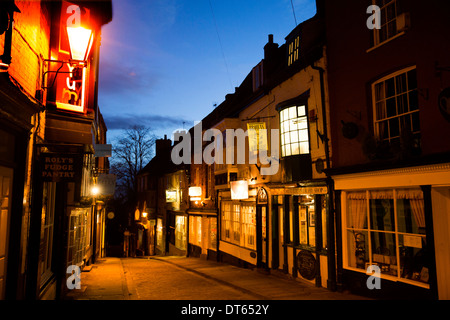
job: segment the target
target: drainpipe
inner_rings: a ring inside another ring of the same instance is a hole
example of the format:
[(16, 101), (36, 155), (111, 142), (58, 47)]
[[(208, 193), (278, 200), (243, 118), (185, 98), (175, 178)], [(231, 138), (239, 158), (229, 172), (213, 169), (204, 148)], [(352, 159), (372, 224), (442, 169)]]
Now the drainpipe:
[[(335, 246), (335, 220), (334, 197), (334, 188), (333, 181), (327, 172), (328, 197), (329, 197), (328, 205), (329, 209), (328, 212), (329, 214), (327, 222), (328, 231), (327, 234), (327, 240), (328, 246), (327, 250), (328, 254), (328, 274), (327, 287), (332, 291), (336, 291), (336, 269)], [(325, 70), (323, 68), (312, 65), (312, 69), (319, 71), (321, 92), (321, 98), (323, 125), (323, 141), (325, 145), (326, 168), (330, 170), (330, 163), (329, 140), (328, 136), (326, 112), (325, 98), (324, 75)]]

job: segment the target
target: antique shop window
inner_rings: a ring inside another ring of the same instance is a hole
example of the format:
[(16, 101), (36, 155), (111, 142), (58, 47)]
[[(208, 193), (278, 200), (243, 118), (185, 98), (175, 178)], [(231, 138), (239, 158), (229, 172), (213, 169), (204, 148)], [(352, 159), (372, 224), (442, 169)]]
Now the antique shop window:
[(375, 134), (381, 142), (395, 143), (400, 144), (401, 141), (411, 141), (411, 146), (416, 148), (420, 147), (420, 130), (419, 109), (416, 70), (415, 68), (410, 68), (384, 78), (373, 84), (374, 112), (374, 120)]
[(394, 189), (392, 190), (379, 190), (356, 192), (349, 192), (346, 197), (346, 217), (345, 222), (347, 230), (347, 267), (365, 271), (369, 265), (376, 265), (380, 268), (381, 274), (394, 280), (419, 284), (426, 284), (428, 280), (428, 265), (425, 259), (427, 247), (425, 228), (425, 221), (423, 195), (421, 189)]
[(309, 146), (309, 141), (308, 122), (306, 112), (306, 108), (305, 104), (300, 106), (291, 106), (280, 111), (281, 149), (282, 157), (286, 157), (290, 156), (310, 153)]
[(222, 225), (221, 236), (221, 240), (225, 241), (247, 248), (252, 249), (256, 248), (256, 205), (242, 203), (238, 201), (222, 201), (221, 223)]

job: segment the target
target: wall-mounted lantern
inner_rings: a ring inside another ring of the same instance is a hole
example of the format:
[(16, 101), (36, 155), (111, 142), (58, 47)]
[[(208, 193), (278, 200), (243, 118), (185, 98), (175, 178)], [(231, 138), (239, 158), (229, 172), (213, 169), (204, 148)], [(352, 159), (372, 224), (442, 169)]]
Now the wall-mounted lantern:
[(199, 201), (201, 200), (202, 192), (202, 188), (200, 187), (189, 187), (189, 196), (191, 201)]
[(230, 182), (231, 190), (231, 199), (234, 200), (239, 200), (248, 199), (248, 181), (246, 180), (241, 180), (237, 181), (234, 181)]
[(43, 81), (44, 85), (41, 89), (50, 89), (48, 99), (50, 103), (55, 105), (57, 109), (80, 113), (84, 113), (86, 104), (86, 90), (89, 84), (89, 80), (88, 62), (94, 40), (94, 30), (89, 26), (93, 23), (90, 20), (90, 10), (75, 4), (66, 1), (62, 1), (60, 18), (58, 43), (53, 44), (52, 55), (51, 59), (43, 60), (47, 65), (48, 71), (44, 72), (43, 77)]

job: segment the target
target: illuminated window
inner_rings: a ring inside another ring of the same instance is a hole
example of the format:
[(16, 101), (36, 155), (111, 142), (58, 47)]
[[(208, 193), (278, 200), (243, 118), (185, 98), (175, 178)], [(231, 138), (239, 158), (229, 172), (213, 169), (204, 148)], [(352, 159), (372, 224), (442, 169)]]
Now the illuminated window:
[(281, 152), (283, 157), (310, 153), (309, 146), (309, 141), (308, 122), (306, 114), (306, 105), (300, 106), (291, 106), (280, 111), (281, 147)]
[(375, 132), (377, 137), (380, 141), (393, 142), (400, 142), (401, 138), (410, 136), (414, 147), (420, 147), (420, 132), (419, 109), (416, 70), (415, 68), (410, 68), (384, 78), (374, 83), (372, 87), (374, 103), (374, 116)]
[(346, 193), (343, 218), (346, 231), (344, 235), (346, 239), (345, 244), (346, 250), (345, 267), (357, 271), (365, 272), (370, 264), (378, 266), (383, 277), (396, 281), (400, 281), (427, 287), (429, 278), (427, 262), (425, 258), (427, 254), (426, 228), (423, 193), (420, 189), (390, 189), (386, 190), (370, 190)]
[(222, 217), (221, 239), (228, 242), (250, 249), (256, 249), (256, 208), (254, 205), (242, 204), (238, 201), (224, 201), (222, 204), (222, 212), (221, 219)]
[(300, 40), (298, 35), (297, 37), (290, 42), (288, 46), (288, 66), (290, 66), (299, 59), (299, 48)]

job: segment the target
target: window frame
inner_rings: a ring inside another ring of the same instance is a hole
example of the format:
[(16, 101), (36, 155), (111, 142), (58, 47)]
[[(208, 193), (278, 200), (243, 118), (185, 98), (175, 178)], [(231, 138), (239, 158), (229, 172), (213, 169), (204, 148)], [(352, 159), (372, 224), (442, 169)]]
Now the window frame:
[[(351, 265), (350, 256), (354, 253), (350, 251), (351, 241), (356, 241), (356, 239), (348, 236), (351, 231), (356, 238), (356, 233), (365, 234), (364, 244), (368, 252), (365, 252), (368, 258), (364, 265), (372, 265), (377, 263), (374, 259), (373, 255), (379, 252), (373, 252), (372, 236), (378, 234), (392, 235), (394, 237), (395, 253), (395, 265), (397, 268), (397, 275), (387, 274), (381, 270), (380, 277), (387, 280), (405, 283), (429, 289), (431, 284), (416, 280), (402, 277), (401, 267), (402, 263), (400, 255), (400, 237), (403, 237), (403, 242), (405, 235), (427, 239), (427, 234), (425, 229), (423, 234), (399, 230), (399, 213), (398, 206), (399, 194), (410, 192), (423, 192), (417, 187), (409, 187), (405, 188), (389, 188), (377, 189), (355, 190), (348, 190), (342, 191), (341, 197), (342, 207), (342, 227), (343, 269), (362, 273), (366, 273), (366, 268), (362, 269)], [(386, 199), (392, 200), (393, 213), (394, 219), (394, 226), (393, 230), (377, 229), (372, 226), (372, 208), (371, 200), (379, 200), (382, 198), (375, 198), (371, 197), (371, 192), (389, 192), (392, 196)], [(361, 227), (349, 226), (349, 200), (348, 195), (353, 193), (359, 193), (364, 196), (361, 200), (365, 200), (365, 224)]]
[[(393, 139), (400, 139), (402, 132), (402, 127), (399, 121), (399, 132), (398, 136), (392, 137), (389, 131), (389, 124), (388, 127), (388, 139), (383, 139), (380, 130), (379, 123), (396, 119), (400, 119), (405, 116), (411, 115), (415, 113), (420, 114), (420, 109), (418, 93), (417, 76), (417, 69), (415, 65), (413, 66), (407, 67), (385, 76), (375, 81), (371, 84), (372, 106), (373, 125), (374, 135), (378, 141), (382, 142), (387, 140), (390, 144)], [(386, 82), (391, 79), (394, 79), (395, 92), (394, 95), (387, 98), (385, 92), (383, 98), (377, 101), (376, 86), (381, 83), (383, 83), (383, 90), (386, 91), (385, 86)], [(405, 91), (402, 91), (399, 95), (397, 92), (397, 85), (395, 81), (396, 77), (404, 74), (406, 75), (407, 86)], [(398, 113), (398, 102), (396, 98), (406, 93), (407, 99), (407, 107), (409, 111)], [(386, 103), (389, 98), (395, 100), (396, 116), (388, 116)], [(416, 75), (416, 86), (413, 90), (409, 88), (407, 73), (415, 69)], [(410, 108), (410, 99), (409, 94), (415, 90), (417, 91), (417, 108), (411, 112)], [(384, 104), (385, 112), (385, 117), (381, 119), (378, 119), (377, 111), (378, 113), (377, 105), (381, 100)], [(411, 134), (415, 135), (419, 135), (419, 141), (421, 136), (420, 125), (420, 119), (419, 122), (419, 131), (414, 133), (413, 129), (413, 125), (411, 122)]]
[[(377, 2), (380, 0), (372, 0), (372, 5), (377, 5), (380, 9), (380, 29), (374, 28), (373, 30), (369, 30), (372, 32), (373, 42), (372, 47), (375, 48), (384, 44), (396, 38), (404, 33), (404, 31), (399, 31), (397, 28), (397, 20), (399, 16), (402, 12), (399, 11), (398, 0), (389, 0), (389, 2), (384, 4), (380, 6)], [(386, 39), (380, 41), (380, 37), (384, 27), (387, 29), (390, 23), (393, 23), (395, 26), (395, 32), (392, 36), (388, 37), (388, 30), (386, 30)], [(388, 6), (392, 5), (394, 2), (395, 9), (394, 18), (388, 21), (387, 20), (387, 14)], [(386, 21), (383, 25), (383, 11), (386, 16)]]
[[(305, 155), (311, 155), (311, 140), (308, 111), (308, 105), (306, 100), (300, 100), (294, 103), (294, 101), (283, 106), (278, 108), (279, 118), (280, 138), (280, 152), (281, 158), (285, 158), (294, 156)], [(290, 130), (290, 123), (289, 126), (289, 130), (285, 132), (284, 124), (293, 120), (297, 119), (296, 125), (303, 120), (306, 124), (306, 128)], [(295, 108), (296, 115), (295, 119), (290, 117), (285, 119), (282, 115), (285, 111), (290, 109)], [(291, 142), (291, 133), (297, 131), (297, 136), (298, 140), (295, 142)], [(292, 153), (292, 144), (296, 143), (298, 144), (298, 153)], [(302, 152), (301, 144), (307, 142), (308, 146), (307, 148), (308, 152)], [(306, 131), (307, 137), (307, 141), (300, 138), (301, 131)], [(285, 146), (290, 145), (290, 154), (285, 153)], [(304, 107), (304, 115), (299, 116), (299, 108), (301, 108)], [(289, 142), (285, 142), (285, 135), (289, 132)]]
[[(236, 201), (222, 201), (221, 205), (220, 224), (221, 222), (220, 235), (220, 240), (226, 242), (251, 250), (256, 250), (256, 205), (254, 202)], [(252, 212), (245, 212), (244, 207), (252, 208)], [(224, 206), (229, 206), (230, 210), (226, 210)], [(251, 216), (250, 221), (249, 220), (249, 215)]]

